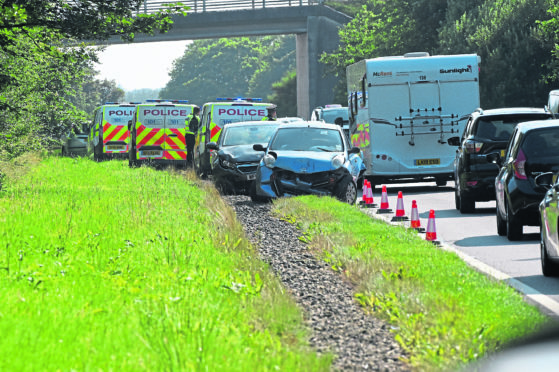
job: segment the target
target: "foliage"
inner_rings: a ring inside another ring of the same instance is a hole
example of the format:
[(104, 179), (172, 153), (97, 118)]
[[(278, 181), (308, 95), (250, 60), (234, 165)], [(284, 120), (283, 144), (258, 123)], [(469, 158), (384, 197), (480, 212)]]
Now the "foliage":
[(119, 88), (114, 80), (109, 80), (105, 79), (101, 80), (94, 78), (95, 74), (95, 71), (91, 70), (81, 85), (76, 87), (76, 94), (70, 99), (76, 108), (86, 113), (89, 117), (96, 107), (105, 102), (122, 102), (125, 97), (125, 93), (123, 89)]
[[(154, 99), (158, 97), (160, 93), (160, 89), (155, 89), (146, 88), (142, 89), (138, 89), (125, 92), (125, 100), (129, 102), (143, 102), (148, 99)], [(164, 98), (172, 99), (172, 97), (166, 97)]]
[(278, 117), (292, 117), (297, 116), (297, 96), (292, 92), (296, 92), (296, 71), (292, 70), (285, 75), (280, 81), (273, 84), (272, 89), (274, 93), (268, 96), (267, 100), (277, 105)]
[(201, 105), (206, 102), (213, 101), (218, 97), (255, 97), (264, 98), (271, 93), (272, 84), (281, 79), (285, 72), (295, 68), (295, 41), (293, 36), (273, 37), (239, 38), (208, 40), (198, 40), (188, 45), (184, 55), (176, 60), (170, 73), (171, 79), (160, 92), (160, 98), (172, 97), (178, 99), (187, 99), (191, 102)]
[(469, 9), (453, 22), (440, 29), (440, 52), (445, 53), (476, 53), (481, 56), (480, 85), (481, 100), (483, 107), (542, 106), (546, 103), (549, 87), (545, 82), (545, 77), (549, 75), (552, 64), (550, 52), (553, 44), (540, 38), (536, 21), (549, 18), (546, 14), (546, 0), (524, 0), (520, 1), (502, 0), (484, 1), (475, 8)]
[[(0, 371), (49, 370), (166, 371), (325, 371), (330, 370), (332, 355), (318, 355), (309, 345), (302, 314), (247, 240), (231, 209), (218, 196), (216, 190), (197, 182), (194, 175), (156, 171), (150, 168), (131, 169), (122, 161), (96, 163), (84, 158), (75, 159), (51, 157), (0, 192), (0, 302), (2, 306), (0, 328)], [(122, 188), (123, 183), (135, 193), (125, 192)]]
[(75, 123), (83, 121), (89, 115), (87, 111), (101, 99), (122, 96), (122, 91), (117, 90), (114, 83), (94, 80), (92, 64), (97, 61), (95, 50), (76, 40), (103, 40), (118, 34), (125, 40), (132, 40), (136, 32), (150, 33), (167, 31), (172, 26), (171, 13), (184, 14), (185, 7), (171, 4), (166, 10), (152, 14), (137, 14), (142, 0), (125, 0), (115, 1), (93, 0), (72, 1), (58, 0), (0, 0), (0, 159), (13, 158), (25, 151), (50, 146)]
[(464, 364), (475, 360), (551, 323), (551, 319), (538, 310), (535, 306), (528, 304), (517, 291), (505, 283), (493, 280), (469, 266), (455, 254), (439, 248), (419, 237), (415, 231), (401, 226), (394, 226), (374, 218), (354, 207), (327, 197), (306, 196), (294, 198), (285, 198), (274, 203), (274, 211), (281, 217), (297, 225), (309, 245), (309, 249), (352, 282), (357, 292), (355, 296), (365, 310), (386, 320), (394, 331), (395, 338), (409, 355), (409, 362), (415, 371), (450, 371), (461, 370)]
[[(425, 51), (431, 54), (451, 54), (476, 53), (481, 56), (480, 89), (482, 107), (521, 106), (542, 106), (549, 88), (545, 83), (558, 79), (554, 72), (556, 63), (550, 59), (550, 53), (556, 43), (559, 26), (552, 18), (557, 12), (553, 0), (477, 0), (465, 2), (457, 0), (445, 1), (369, 0), (355, 16), (353, 20), (340, 31), (341, 45), (337, 51), (323, 55), (321, 59), (339, 76), (343, 76), (347, 65), (366, 58), (395, 55), (416, 51)], [(538, 20), (543, 22), (544, 32), (538, 27)]]

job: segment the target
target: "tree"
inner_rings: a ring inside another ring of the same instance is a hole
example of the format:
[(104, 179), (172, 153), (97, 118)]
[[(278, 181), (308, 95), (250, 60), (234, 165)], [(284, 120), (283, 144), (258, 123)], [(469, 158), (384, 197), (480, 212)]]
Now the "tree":
[[(82, 120), (90, 114), (78, 109), (76, 105), (88, 109), (92, 101), (105, 94), (118, 94), (118, 90), (113, 90), (110, 83), (93, 81), (91, 74), (93, 62), (97, 62), (96, 49), (87, 48), (85, 43), (77, 40), (104, 40), (116, 34), (130, 42), (138, 32), (152, 34), (157, 31), (166, 32), (172, 25), (171, 14), (184, 14), (188, 8), (179, 3), (170, 5), (165, 10), (151, 14), (139, 14), (139, 10), (143, 0), (120, 0), (116, 1), (94, 0), (69, 1), (63, 0), (0, 0), (0, 158), (14, 157), (27, 150), (47, 146), (54, 141), (74, 123)], [(90, 98), (84, 96), (94, 91), (101, 96)], [(90, 88), (81, 86), (86, 82), (93, 84)]]
[[(550, 19), (559, 12), (553, 5), (556, 0), (474, 0), (465, 2), (458, 0), (420, 0), (416, 1), (400, 0), (369, 0), (356, 15), (354, 19), (340, 31), (341, 48), (330, 54), (323, 54), (321, 60), (329, 66), (332, 72), (343, 77), (347, 65), (362, 59), (401, 54), (412, 51), (425, 51), (431, 54), (452, 54), (475, 53), (481, 56), (480, 91), (482, 107), (523, 106), (541, 106), (548, 88), (545, 81), (556, 79), (557, 75), (553, 73), (554, 64), (550, 57), (550, 51), (559, 39), (553, 32), (559, 35), (559, 23)], [(542, 21), (542, 27), (538, 30), (538, 21)], [(552, 9), (548, 15), (546, 9)]]
[(272, 85), (273, 93), (267, 97), (268, 101), (277, 105), (278, 117), (297, 116), (297, 107), (296, 84), (296, 70), (291, 70), (279, 81)]
[(277, 37), (267, 36), (265, 37), (221, 39), (215, 40), (198, 40), (187, 46), (185, 53), (181, 57), (174, 61), (170, 74), (171, 79), (160, 92), (160, 98), (186, 99), (193, 103), (201, 105), (207, 102), (213, 101), (218, 97), (254, 97), (263, 98), (272, 93), (272, 84), (281, 79), (285, 72), (295, 67), (295, 41), (293, 36), (287, 36)]

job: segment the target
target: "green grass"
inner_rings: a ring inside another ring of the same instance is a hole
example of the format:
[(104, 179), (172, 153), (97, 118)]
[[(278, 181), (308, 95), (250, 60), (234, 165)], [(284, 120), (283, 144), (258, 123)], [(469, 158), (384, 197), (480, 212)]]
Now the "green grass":
[(319, 356), (309, 347), (307, 330), (302, 326), (302, 314), (258, 257), (246, 239), (231, 210), (220, 199), (212, 187), (206, 187), (189, 174), (154, 170), (147, 168), (129, 169), (125, 162), (116, 161), (96, 163), (86, 159), (50, 157), (31, 169), (3, 166), (8, 178), (0, 194), (0, 343), (0, 371), (66, 370), (186, 370), (232, 371), (269, 370), (330, 370), (332, 356)]
[(306, 234), (304, 239), (313, 251), (333, 268), (349, 278), (357, 288), (355, 297), (366, 310), (388, 321), (394, 328), (395, 338), (409, 354), (409, 363), (414, 369), (424, 371), (453, 370), (466, 363), (480, 358), (490, 352), (498, 350), (506, 344), (547, 324), (550, 320), (535, 307), (526, 303), (520, 294), (505, 284), (491, 279), (469, 267), (455, 254), (441, 249), (424, 240), (413, 230), (391, 225), (368, 216), (356, 207), (347, 205), (332, 199), (309, 196), (279, 200), (275, 204), (275, 213), (298, 226)]

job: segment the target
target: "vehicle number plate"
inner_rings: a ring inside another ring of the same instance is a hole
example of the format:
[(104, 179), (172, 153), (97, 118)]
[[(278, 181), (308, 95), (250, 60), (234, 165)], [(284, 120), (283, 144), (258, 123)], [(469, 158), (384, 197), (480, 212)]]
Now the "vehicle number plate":
[(106, 148), (108, 150), (125, 150), (125, 146), (123, 145), (107, 145)]
[(150, 157), (157, 157), (161, 156), (161, 151), (157, 150), (144, 150), (146, 151), (141, 151), (141, 156)]
[(440, 159), (438, 158), (434, 159), (415, 159), (414, 161), (414, 165), (416, 166), (435, 165), (439, 165), (440, 163)]
[(503, 157), (504, 159), (505, 155), (506, 150), (504, 149), (502, 151), (501, 149), (500, 155), (502, 159)]
[(256, 178), (256, 174), (251, 174), (247, 175), (247, 180), (255, 180)]

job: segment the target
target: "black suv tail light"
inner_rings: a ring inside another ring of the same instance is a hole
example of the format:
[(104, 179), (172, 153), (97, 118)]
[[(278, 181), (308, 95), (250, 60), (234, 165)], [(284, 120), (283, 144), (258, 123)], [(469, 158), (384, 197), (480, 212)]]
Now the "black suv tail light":
[(472, 140), (466, 140), (464, 143), (464, 149), (466, 153), (470, 153), (471, 154), (480, 152), (483, 145), (483, 143), (474, 141)]

